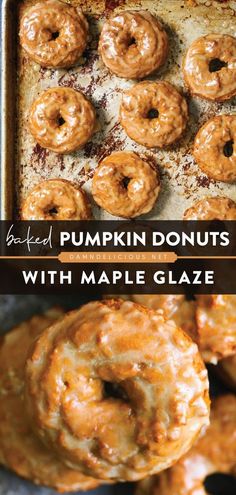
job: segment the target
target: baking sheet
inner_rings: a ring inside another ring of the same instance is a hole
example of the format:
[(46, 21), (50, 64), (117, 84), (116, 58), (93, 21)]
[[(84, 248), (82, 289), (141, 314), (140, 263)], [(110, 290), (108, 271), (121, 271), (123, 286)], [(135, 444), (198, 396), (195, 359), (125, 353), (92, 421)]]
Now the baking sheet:
[[(91, 28), (91, 40), (81, 65), (68, 71), (43, 69), (27, 59), (20, 49), (16, 58), (17, 11), (19, 6), (21, 12), (31, 1), (3, 0), (3, 46), (4, 64), (2, 74), (2, 180), (1, 219), (12, 218), (13, 208), (16, 214), (23, 197), (33, 185), (44, 179), (58, 177), (69, 179), (81, 185), (89, 192), (94, 169), (99, 160), (113, 151), (126, 149), (144, 153), (154, 158), (159, 165), (162, 179), (162, 191), (155, 208), (147, 217), (154, 219), (173, 219), (182, 218), (183, 211), (197, 199), (208, 194), (225, 194), (236, 200), (236, 186), (212, 182), (198, 170), (191, 156), (191, 147), (196, 129), (214, 114), (235, 112), (235, 99), (223, 104), (215, 104), (190, 98), (183, 86), (181, 70), (181, 60), (187, 46), (198, 36), (211, 32), (223, 32), (236, 35), (236, 2), (232, 1), (225, 2), (207, 1), (156, 0), (128, 1), (117, 0), (79, 2), (75, 0), (67, 3), (80, 4), (89, 16)], [(153, 150), (149, 151), (133, 142), (125, 135), (118, 122), (118, 110), (123, 89), (129, 88), (134, 82), (126, 81), (109, 74), (99, 59), (97, 52), (98, 33), (105, 17), (115, 8), (149, 9), (164, 21), (170, 37), (170, 54), (166, 64), (153, 79), (163, 78), (177, 85), (186, 95), (190, 105), (190, 124), (187, 135), (170, 151)], [(101, 129), (83, 150), (64, 157), (40, 148), (29, 135), (27, 129), (27, 118), (29, 106), (42, 90), (59, 84), (82, 90), (95, 104)], [(0, 334), (34, 313), (45, 309), (55, 303), (59, 303), (68, 308), (80, 305), (79, 297), (57, 298), (30, 296), (0, 296)], [(0, 495), (53, 495), (55, 491), (35, 486), (2, 468), (0, 468)], [(105, 495), (133, 493), (133, 485), (119, 484), (112, 487), (103, 486), (89, 494)], [(105, 219), (114, 218), (94, 206), (94, 214), (97, 219)]]
[[(9, 146), (2, 167), (14, 168), (14, 181), (9, 173), (7, 190), (9, 197), (14, 190), (14, 204), (17, 213), (24, 197), (33, 186), (42, 180), (57, 177), (71, 180), (80, 185), (90, 194), (91, 182), (96, 165), (104, 157), (115, 150), (131, 150), (144, 153), (155, 161), (160, 170), (162, 182), (162, 189), (155, 207), (145, 218), (154, 219), (181, 219), (186, 208), (198, 199), (207, 195), (226, 195), (236, 201), (236, 185), (219, 183), (207, 178), (194, 162), (191, 152), (194, 136), (201, 125), (215, 114), (235, 112), (236, 99), (223, 103), (214, 103), (190, 97), (188, 92), (184, 86), (181, 68), (182, 58), (187, 48), (194, 39), (202, 35), (213, 32), (236, 35), (236, 1), (223, 2), (204, 0), (158, 0), (126, 0), (93, 1), (63, 0), (69, 3), (81, 6), (88, 16), (90, 25), (90, 40), (89, 45), (78, 65), (70, 70), (52, 70), (43, 68), (28, 59), (27, 55), (19, 47), (17, 65), (12, 60), (11, 73), (17, 82), (17, 122), (15, 156), (9, 156)], [(147, 9), (160, 18), (166, 27), (170, 40), (170, 52), (166, 64), (153, 76), (147, 79), (162, 79), (172, 82), (184, 93), (188, 101), (190, 110), (190, 119), (187, 132), (181, 140), (170, 150), (148, 150), (129, 139), (119, 124), (119, 108), (123, 91), (133, 85), (134, 81), (122, 79), (110, 74), (98, 56), (97, 48), (98, 36), (105, 17), (110, 15), (115, 8), (119, 11), (123, 9)], [(66, 86), (83, 91), (96, 107), (100, 129), (84, 149), (68, 155), (59, 155), (41, 148), (30, 135), (27, 128), (28, 111), (32, 102), (43, 90), (54, 86)], [(14, 6), (18, 6), (20, 16), (29, 5), (34, 4), (37, 0), (5, 0), (5, 4), (10, 2)], [(95, 219), (109, 219), (114, 218), (92, 202)], [(5, 217), (11, 214), (10, 201), (6, 198), (5, 207)]]

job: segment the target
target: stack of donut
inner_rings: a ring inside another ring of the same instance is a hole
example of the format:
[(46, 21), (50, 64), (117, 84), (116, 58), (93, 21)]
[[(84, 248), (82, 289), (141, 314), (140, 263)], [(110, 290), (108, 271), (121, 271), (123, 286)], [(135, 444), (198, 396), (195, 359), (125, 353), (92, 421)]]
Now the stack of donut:
[[(235, 314), (236, 296), (199, 296), (193, 304), (181, 296), (156, 296), (134, 296), (136, 303), (125, 298), (91, 302), (67, 314), (58, 309), (51, 309), (46, 314), (34, 317), (6, 334), (0, 344), (0, 392), (3, 399), (0, 403), (0, 462), (21, 476), (41, 485), (49, 486), (61, 492), (91, 489), (101, 484), (125, 481), (138, 481), (137, 495), (191, 495), (208, 493), (207, 484), (214, 473), (236, 476), (236, 396), (230, 393), (212, 400), (209, 426), (208, 376), (202, 358), (207, 362), (223, 363), (231, 359), (235, 364), (236, 337)], [(228, 386), (235, 386), (235, 369), (223, 365), (225, 376), (229, 375)]]
[(130, 301), (110, 300), (89, 303), (65, 315), (59, 310), (52, 310), (41, 316), (34, 317), (6, 334), (0, 344), (0, 391), (2, 398), (0, 402), (0, 462), (23, 477), (60, 491), (88, 490), (102, 483), (112, 483), (118, 481), (137, 481), (168, 468), (187, 452), (209, 423), (209, 402), (207, 373), (196, 344), (177, 325), (162, 314)]
[[(141, 80), (156, 72), (166, 61), (168, 53), (168, 36), (160, 21), (147, 11), (123, 11), (112, 15), (104, 24), (99, 41), (99, 52), (103, 62), (110, 72), (121, 78)], [(28, 57), (43, 66), (55, 69), (72, 67), (78, 62), (88, 43), (88, 23), (81, 10), (58, 0), (46, 0), (28, 8), (22, 18), (20, 25), (20, 42)], [(186, 129), (188, 118), (188, 105), (183, 95), (169, 82), (161, 80), (155, 81), (146, 80), (136, 83), (123, 94), (120, 110), (120, 123), (129, 137), (146, 148), (161, 148), (170, 146), (180, 139)], [(119, 217), (132, 218), (150, 212), (159, 196), (160, 180), (158, 171), (145, 155), (140, 156), (129, 151), (120, 151), (105, 158), (96, 169), (92, 185), (92, 194), (97, 204), (111, 214)], [(96, 115), (93, 105), (82, 93), (71, 88), (55, 87), (44, 91), (33, 103), (29, 112), (29, 130), (39, 145), (57, 153), (70, 153), (84, 146), (96, 130)], [(211, 34), (195, 40), (188, 50), (183, 63), (183, 72), (186, 85), (193, 95), (213, 101), (225, 101), (236, 95), (236, 39), (228, 35)], [(236, 116), (223, 114), (215, 116), (200, 129), (195, 139), (193, 154), (201, 169), (212, 179), (227, 182), (234, 182), (236, 178)], [(31, 191), (22, 208), (22, 219), (91, 219), (91, 208), (84, 208), (85, 194), (79, 196), (77, 187), (72, 184), (64, 185), (64, 199), (60, 202), (60, 189), (62, 185), (57, 178), (52, 191), (52, 183), (46, 181)], [(228, 198), (218, 197), (204, 199), (185, 212), (184, 219), (236, 219), (236, 204)], [(72, 208), (66, 205), (73, 186), (76, 206)]]
[[(229, 393), (213, 399), (211, 406), (210, 426), (187, 453), (170, 468), (153, 477), (149, 477), (138, 483), (136, 495), (206, 495), (214, 492), (217, 481), (213, 482), (215, 473), (219, 474), (230, 475), (229, 484), (229, 493), (235, 493), (236, 483), (236, 396)], [(130, 298), (138, 303), (156, 311), (162, 311), (166, 318), (171, 319), (185, 331), (197, 344), (202, 357), (206, 364), (214, 365), (214, 371), (218, 376), (231, 391), (236, 392), (236, 295), (205, 295), (197, 296), (195, 301), (188, 301), (184, 295), (134, 295), (132, 296), (123, 296), (126, 300)], [(223, 484), (221, 491), (215, 493), (227, 493), (227, 485)], [(226, 479), (222, 483), (226, 483)]]

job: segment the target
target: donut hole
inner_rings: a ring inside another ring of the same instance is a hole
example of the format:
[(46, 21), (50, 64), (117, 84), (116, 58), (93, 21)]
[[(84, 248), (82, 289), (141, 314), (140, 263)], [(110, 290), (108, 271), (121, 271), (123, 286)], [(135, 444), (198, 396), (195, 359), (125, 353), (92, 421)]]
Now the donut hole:
[(151, 120), (154, 119), (158, 118), (159, 117), (159, 113), (157, 109), (156, 108), (152, 108), (148, 111), (147, 116), (147, 118)]
[(62, 127), (65, 123), (65, 122), (64, 118), (60, 115), (58, 119), (57, 120), (58, 127)]
[(136, 45), (136, 41), (135, 37), (131, 36), (128, 40), (128, 47), (130, 47)]
[(215, 473), (210, 475), (205, 478), (204, 485), (206, 492), (210, 495), (235, 495), (236, 491), (236, 478), (230, 475), (219, 473)]
[(234, 141), (232, 140), (230, 140), (226, 142), (223, 148), (223, 152), (225, 157), (229, 157), (228, 158), (232, 156), (233, 154)]
[(123, 401), (128, 401), (128, 397), (125, 393), (123, 389), (116, 383), (104, 381), (103, 384), (104, 395), (106, 399), (110, 398), (119, 399)]
[(45, 209), (45, 214), (50, 215), (52, 217), (53, 217), (57, 216), (59, 212), (57, 207), (55, 206), (50, 206), (46, 211)]
[(130, 181), (132, 180), (128, 177), (124, 177), (122, 180), (122, 184), (123, 188), (125, 188), (127, 191)]
[(51, 40), (56, 40), (59, 36), (60, 35), (59, 31), (54, 31), (56, 32), (52, 32), (51, 35)]
[(217, 58), (213, 58), (209, 63), (209, 70), (211, 73), (214, 72), (220, 71), (222, 68), (227, 67), (227, 63)]

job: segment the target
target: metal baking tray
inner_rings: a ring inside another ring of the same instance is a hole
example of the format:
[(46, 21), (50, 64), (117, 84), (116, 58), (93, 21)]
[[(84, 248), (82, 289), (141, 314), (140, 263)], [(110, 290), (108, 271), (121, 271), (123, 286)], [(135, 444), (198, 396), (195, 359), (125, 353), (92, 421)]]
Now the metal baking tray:
[[(90, 25), (90, 40), (89, 45), (78, 65), (70, 70), (54, 70), (44, 69), (30, 60), (20, 47), (18, 39), (18, 28), (19, 18), (29, 5), (34, 4), (38, 0), (2, 0), (2, 42), (3, 60), (2, 75), (2, 138), (1, 161), (1, 219), (17, 218), (21, 203), (28, 191), (41, 180), (58, 177), (69, 179), (82, 186), (90, 195), (91, 180), (97, 163), (106, 155), (117, 150), (131, 150), (144, 153), (154, 159), (159, 167), (162, 181), (162, 190), (154, 208), (146, 217), (150, 219), (181, 219), (185, 209), (198, 199), (207, 195), (226, 195), (236, 201), (236, 185), (226, 184), (208, 179), (200, 170), (194, 161), (191, 152), (194, 135), (199, 127), (209, 118), (217, 114), (235, 112), (235, 99), (225, 103), (213, 103), (191, 97), (184, 86), (181, 65), (183, 55), (190, 44), (195, 38), (211, 32), (226, 33), (236, 36), (236, 1), (221, 2), (212, 0), (109, 0), (105, 1), (63, 0), (67, 3), (81, 6), (88, 17)], [(119, 11), (123, 9), (147, 9), (160, 18), (166, 27), (170, 40), (170, 51), (167, 63), (151, 79), (164, 79), (173, 83), (186, 95), (190, 110), (190, 119), (187, 131), (181, 140), (170, 150), (148, 150), (129, 139), (119, 124), (119, 107), (123, 90), (132, 86), (135, 82), (122, 79), (110, 74), (99, 57), (97, 50), (98, 35), (105, 17), (110, 15), (115, 8)], [(96, 107), (99, 124), (99, 130), (88, 144), (80, 151), (66, 155), (59, 155), (42, 148), (35, 142), (28, 131), (27, 124), (28, 111), (32, 102), (44, 89), (58, 85), (72, 87), (83, 91)], [(115, 218), (99, 208), (92, 202), (95, 219), (106, 219)]]

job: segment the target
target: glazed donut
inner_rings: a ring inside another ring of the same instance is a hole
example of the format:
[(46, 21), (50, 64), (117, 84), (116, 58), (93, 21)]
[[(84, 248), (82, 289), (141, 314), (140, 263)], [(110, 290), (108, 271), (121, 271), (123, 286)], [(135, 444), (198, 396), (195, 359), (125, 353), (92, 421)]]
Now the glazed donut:
[(185, 81), (192, 94), (204, 98), (215, 101), (223, 101), (233, 97), (236, 93), (236, 38), (229, 35), (215, 34), (210, 34), (196, 39), (189, 48), (186, 55), (183, 68)]
[(88, 39), (88, 23), (82, 12), (79, 8), (72, 7), (56, 0), (46, 0), (35, 5), (29, 8), (23, 16), (20, 23), (20, 41), (23, 48), (30, 58), (44, 67), (59, 68), (67, 68), (73, 66), (78, 60), (84, 51), (86, 47)]
[(82, 93), (70, 88), (55, 87), (57, 88), (51, 88), (43, 92), (33, 103), (30, 110), (28, 126), (32, 135), (40, 146), (60, 154), (68, 153), (79, 149), (84, 146), (91, 137), (95, 131), (96, 121), (96, 116), (94, 108)]
[(210, 426), (194, 447), (180, 460), (171, 468), (165, 471), (159, 475), (139, 482), (136, 495), (206, 495), (209, 493), (204, 484), (207, 477), (216, 473), (226, 474), (236, 476), (236, 444), (235, 440), (236, 430), (236, 397), (233, 395), (225, 395), (213, 400), (211, 411)]
[(169, 83), (165, 81), (154, 82), (146, 81), (137, 84), (123, 94), (123, 97), (120, 110), (120, 120), (121, 124), (130, 138), (140, 144), (149, 148), (154, 147), (162, 148), (171, 144), (178, 140), (185, 130), (188, 117), (188, 108), (185, 98)]
[(70, 468), (78, 469), (85, 474), (108, 480), (137, 480), (167, 468), (189, 449), (204, 426), (208, 424), (208, 384), (207, 373), (196, 346), (187, 335), (172, 322), (166, 321), (162, 315), (130, 301), (111, 300), (89, 303), (70, 313), (61, 321), (52, 326), (39, 337), (28, 359), (26, 372), (28, 409), (38, 434)]
[(168, 51), (168, 38), (166, 32), (158, 20), (153, 15), (146, 11), (126, 11), (124, 12), (116, 13), (109, 19), (104, 24), (100, 38), (99, 45), (99, 50), (103, 61), (110, 71), (120, 77), (132, 79), (141, 79), (152, 73), (162, 65), (166, 59)]
[(195, 301), (190, 301), (186, 299), (185, 295), (158, 295), (154, 294), (150, 295), (143, 294), (141, 295), (131, 295), (130, 297), (133, 301), (137, 303), (148, 307), (153, 310), (158, 310), (163, 309), (164, 317), (169, 320), (169, 319), (174, 320), (177, 326), (182, 328), (195, 342), (197, 338), (196, 331), (196, 324), (195, 317), (196, 305)]
[(198, 295), (197, 300), (196, 319), (197, 325), (198, 341), (199, 349), (204, 360), (204, 361), (216, 364), (221, 359), (236, 353), (236, 295)]
[(133, 152), (115, 152), (103, 159), (96, 170), (92, 184), (92, 192), (94, 199), (98, 205), (106, 210), (112, 215), (127, 218), (132, 218), (149, 212), (153, 207), (159, 194), (160, 188), (160, 179), (158, 171), (151, 164), (146, 157), (142, 157)]
[(184, 220), (219, 220), (221, 221), (236, 220), (236, 203), (232, 200), (225, 197), (218, 196), (214, 197), (207, 197), (202, 199), (198, 201), (191, 207), (186, 210), (183, 217)]
[(225, 384), (236, 392), (236, 354), (233, 355), (221, 360), (218, 364), (216, 368), (216, 370), (221, 378)]
[(0, 404), (0, 463), (21, 476), (38, 484), (47, 486), (63, 492), (91, 489), (98, 485), (98, 480), (86, 477), (80, 473), (69, 468), (60, 461), (54, 453), (45, 446), (33, 432), (26, 411), (24, 396), (24, 371), (27, 354), (33, 343), (43, 330), (62, 316), (63, 312), (58, 309), (51, 309), (44, 315), (34, 317), (30, 320), (20, 325), (8, 333), (2, 338), (0, 348), (0, 393), (1, 397)]
[(23, 220), (46, 220), (50, 221), (55, 220), (86, 220), (91, 219), (92, 214), (90, 204), (86, 194), (83, 190), (66, 180), (60, 179), (52, 179), (41, 182), (33, 188), (23, 203), (22, 212), (21, 216)]
[(198, 132), (195, 139), (193, 153), (196, 160), (202, 171), (207, 174), (210, 178), (225, 182), (234, 182), (236, 179), (236, 115), (219, 115), (209, 120)]

